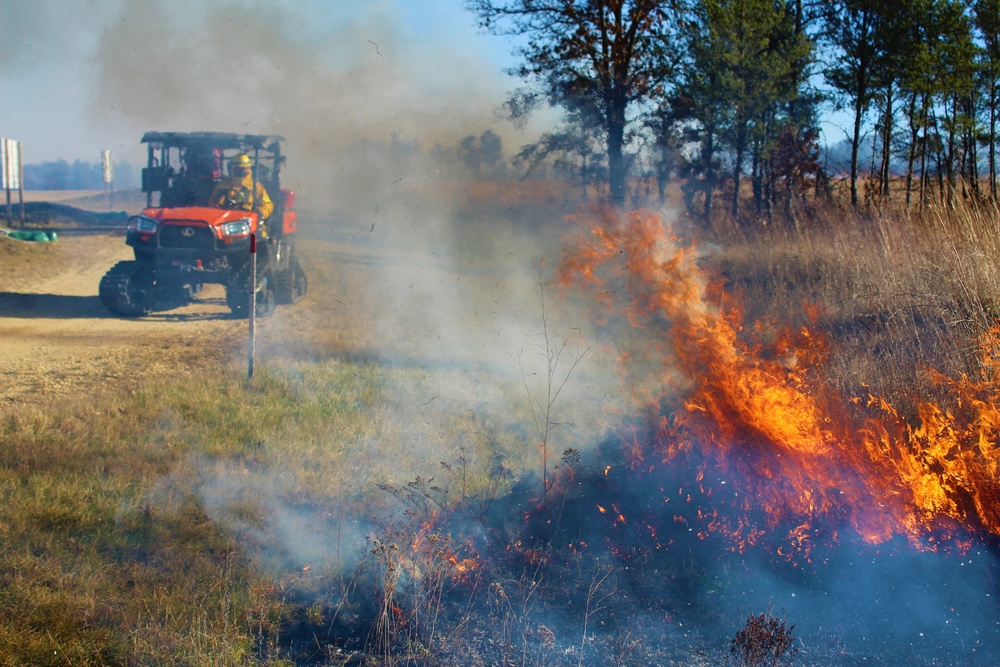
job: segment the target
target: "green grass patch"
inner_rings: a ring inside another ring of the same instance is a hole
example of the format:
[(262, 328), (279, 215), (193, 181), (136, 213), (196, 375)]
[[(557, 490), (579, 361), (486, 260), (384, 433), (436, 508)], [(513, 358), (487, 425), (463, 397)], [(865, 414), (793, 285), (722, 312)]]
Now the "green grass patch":
[[(134, 392), (110, 392), (82, 401), (23, 406), (0, 413), (0, 647), (0, 665), (235, 665), (278, 664), (281, 627), (293, 604), (279, 586), (284, 577), (297, 577), (306, 564), (328, 571), (338, 546), (333, 542), (337, 523), (350, 511), (363, 513), (364, 497), (378, 482), (401, 483), (419, 469), (439, 469), (439, 461), (414, 442), (435, 439), (433, 447), (455, 439), (484, 462), (515, 442), (497, 424), (487, 428), (474, 417), (431, 418), (433, 429), (413, 428), (414, 410), (404, 409), (408, 389), (419, 383), (412, 371), (333, 359), (322, 362), (291, 361), (285, 366), (262, 364), (253, 380), (247, 380), (238, 366), (208, 369), (182, 381), (164, 379)], [(385, 493), (378, 502), (393, 502)], [(301, 538), (303, 547), (288, 544)]]

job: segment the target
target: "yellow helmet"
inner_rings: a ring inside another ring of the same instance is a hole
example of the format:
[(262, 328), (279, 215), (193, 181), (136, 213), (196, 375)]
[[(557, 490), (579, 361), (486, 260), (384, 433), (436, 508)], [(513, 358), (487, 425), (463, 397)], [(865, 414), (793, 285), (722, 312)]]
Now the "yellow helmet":
[(252, 159), (246, 154), (240, 154), (231, 158), (229, 164), (231, 169), (237, 167), (242, 167), (248, 169), (252, 167)]

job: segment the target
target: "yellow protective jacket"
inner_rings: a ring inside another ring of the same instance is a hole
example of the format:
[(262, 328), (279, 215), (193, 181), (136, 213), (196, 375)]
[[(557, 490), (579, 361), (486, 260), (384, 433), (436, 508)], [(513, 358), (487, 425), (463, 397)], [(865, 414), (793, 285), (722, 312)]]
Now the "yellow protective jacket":
[(260, 216), (262, 220), (268, 218), (273, 211), (274, 205), (267, 192), (260, 182), (256, 183), (256, 197), (252, 194), (254, 185), (251, 175), (247, 173), (244, 177), (231, 176), (220, 181), (215, 187), (209, 200), (210, 206), (217, 208), (234, 209), (250, 211), (256, 211)]

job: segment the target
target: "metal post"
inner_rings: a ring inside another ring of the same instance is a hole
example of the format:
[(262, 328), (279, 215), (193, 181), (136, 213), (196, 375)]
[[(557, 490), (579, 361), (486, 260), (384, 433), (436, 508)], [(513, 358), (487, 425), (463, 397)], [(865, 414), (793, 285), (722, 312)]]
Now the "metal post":
[[(154, 166), (154, 148), (153, 143), (151, 140), (147, 145), (148, 156), (147, 161), (147, 168), (151, 171)], [(146, 191), (147, 197), (146, 207), (148, 208), (152, 206), (152, 187)]]
[(256, 274), (257, 270), (256, 251), (256, 234), (251, 232), (250, 239), (250, 257), (251, 267), (249, 281), (249, 309), (248, 313), (249, 329), (248, 360), (248, 378), (252, 378), (254, 370), (255, 346), (255, 326), (256, 304)]
[(102, 150), (102, 173), (105, 191), (105, 196), (108, 209), (111, 212), (113, 204), (113, 167), (111, 150)]
[(13, 224), (11, 198), (11, 190), (17, 178), (13, 172), (14, 161), (12, 153), (12, 140), (5, 138), (0, 138), (0, 151), (2, 151), (2, 168), (3, 184), (6, 194), (6, 210), (7, 226), (12, 228)]
[(18, 142), (18, 162), (17, 166), (18, 172), (18, 186), (20, 210), (20, 228), (25, 229), (25, 212), (23, 192), (24, 188), (23, 165), (23, 160), (20, 142)]
[(19, 192), (20, 216), (20, 228), (24, 229), (26, 225), (25, 218), (25, 209), (23, 193), (23, 176), (18, 190)]

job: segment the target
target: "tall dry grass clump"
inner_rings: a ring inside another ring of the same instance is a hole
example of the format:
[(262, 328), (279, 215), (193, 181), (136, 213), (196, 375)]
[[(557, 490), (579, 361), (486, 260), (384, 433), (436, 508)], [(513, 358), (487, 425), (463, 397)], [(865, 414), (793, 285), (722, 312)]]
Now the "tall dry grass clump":
[(954, 378), (964, 373), (976, 378), (986, 370), (981, 363), (980, 337), (996, 325), (1000, 307), (1000, 213), (995, 203), (940, 205), (907, 208), (884, 205), (879, 213), (832, 206), (815, 211), (809, 220), (796, 226), (762, 225), (739, 229), (718, 225), (715, 235), (721, 249), (709, 259), (744, 305), (746, 317), (761, 333), (787, 326), (806, 326), (830, 335), (830, 359), (825, 368), (826, 379), (848, 397), (870, 393), (886, 397), (905, 409), (917, 391), (926, 397), (936, 391), (924, 373), (930, 367)]

